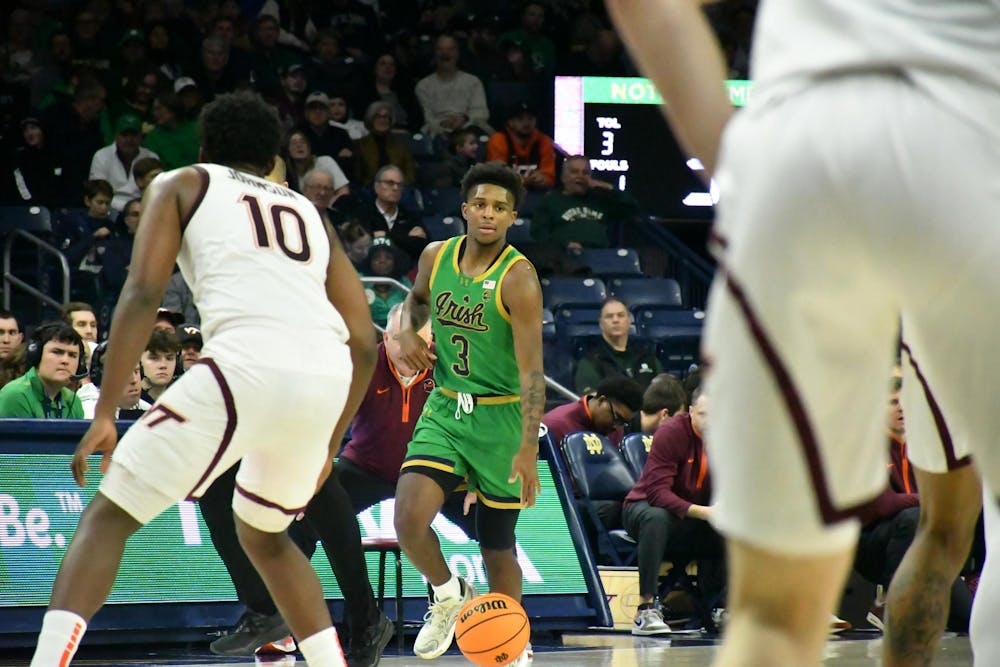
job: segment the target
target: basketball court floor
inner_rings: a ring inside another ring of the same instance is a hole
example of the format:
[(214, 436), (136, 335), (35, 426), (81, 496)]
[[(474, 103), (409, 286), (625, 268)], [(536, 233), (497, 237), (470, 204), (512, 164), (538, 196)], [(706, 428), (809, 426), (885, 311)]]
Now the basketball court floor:
[[(621, 633), (579, 634), (574, 633), (555, 637), (533, 637), (535, 652), (534, 666), (542, 667), (708, 667), (716, 650), (716, 641), (682, 637), (674, 638), (637, 638)], [(260, 667), (304, 667), (305, 663), (299, 655), (250, 659), (246, 658), (221, 658), (208, 653), (207, 644), (198, 646), (128, 647), (82, 647), (72, 665), (92, 667), (110, 667), (148, 665), (159, 667), (233, 667), (242, 665)], [(833, 639), (827, 644), (824, 665), (832, 667), (876, 667), (880, 665), (881, 635), (859, 632)], [(408, 651), (403, 656), (393, 643), (387, 650), (379, 665), (386, 667), (458, 667), (470, 665), (454, 648), (436, 661), (423, 661)], [(946, 636), (934, 666), (939, 667), (967, 667), (973, 664), (968, 637)], [(30, 651), (22, 650), (6, 655), (9, 650), (0, 650), (0, 667), (24, 666), (30, 661)]]

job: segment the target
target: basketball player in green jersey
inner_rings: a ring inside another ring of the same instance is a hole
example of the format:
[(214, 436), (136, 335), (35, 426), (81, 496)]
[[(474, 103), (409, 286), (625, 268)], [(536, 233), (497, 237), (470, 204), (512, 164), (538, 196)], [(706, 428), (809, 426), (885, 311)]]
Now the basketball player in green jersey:
[[(436, 387), (426, 403), (404, 460), (396, 494), (394, 525), (403, 551), (433, 586), (434, 596), (413, 648), (416, 655), (428, 659), (438, 657), (451, 647), (458, 610), (477, 593), (467, 581), (450, 572), (431, 524), (449, 493), (467, 478), (477, 497), (477, 532), (491, 590), (521, 600), (522, 574), (515, 555), (515, 528), (520, 508), (533, 506), (540, 489), (537, 472), (538, 428), (546, 399), (541, 346), (542, 296), (535, 268), (505, 240), (524, 192), (519, 175), (498, 161), (472, 166), (461, 185), (467, 235), (429, 244), (421, 255), (415, 285), (404, 303), (398, 339), (407, 365), (415, 369), (433, 367)], [(433, 351), (415, 332), (430, 318), (435, 344)], [(529, 665), (530, 647), (512, 664)]]

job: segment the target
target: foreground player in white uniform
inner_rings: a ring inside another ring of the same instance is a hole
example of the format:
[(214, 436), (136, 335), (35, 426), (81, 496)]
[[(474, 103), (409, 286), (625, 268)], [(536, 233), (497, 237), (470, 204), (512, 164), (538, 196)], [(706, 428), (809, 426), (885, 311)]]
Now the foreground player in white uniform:
[[(1000, 203), (1000, 134), (994, 122), (1000, 111), (1000, 6), (996, 0), (762, 0), (758, 14), (752, 68), (755, 87), (750, 105), (726, 126), (731, 109), (723, 93), (724, 64), (695, 0), (663, 0), (655, 4), (613, 0), (608, 4), (635, 55), (667, 99), (667, 113), (684, 145), (716, 175), (722, 197), (714, 240), (721, 267), (711, 295), (704, 354), (713, 362), (708, 380), (714, 403), (711, 463), (717, 474), (716, 525), (729, 537), (731, 619), (717, 665), (813, 665), (819, 662), (829, 619), (849, 569), (858, 532), (857, 513), (885, 484), (882, 409), (901, 314), (914, 368), (949, 438), (919, 437), (911, 453), (938, 473), (965, 459), (960, 442), (969, 444), (986, 479), (1000, 479), (1000, 457), (990, 451), (1000, 426), (992, 385), (1000, 375), (996, 346), (1000, 229), (993, 218)], [(890, 592), (888, 645), (896, 641), (897, 624), (927, 645), (896, 662), (895, 649), (886, 652), (889, 664), (924, 664), (937, 636), (927, 630), (943, 617), (940, 608), (929, 609), (917, 628), (898, 623), (897, 612), (916, 617), (913, 598), (895, 605)], [(933, 575), (931, 598), (959, 570), (951, 551)], [(973, 475), (969, 466), (941, 477), (939, 489)], [(963, 498), (976, 506), (975, 483)], [(727, 126), (717, 161), (718, 136)], [(921, 480), (922, 502), (930, 500)]]
[[(199, 122), (203, 161), (212, 162), (161, 174), (147, 190), (130, 270), (112, 324), (102, 389), (93, 423), (79, 445), (71, 467), (78, 484), (86, 484), (87, 455), (103, 451), (106, 475), (83, 515), (60, 568), (31, 666), (66, 666), (90, 620), (104, 602), (115, 580), (126, 538), (181, 498), (197, 498), (217, 476), (242, 458), (233, 505), (240, 542), (262, 576), (310, 666), (341, 666), (346, 664), (314, 570), (284, 531), (292, 518), (306, 506), (328, 469), (369, 381), (376, 355), (368, 306), (359, 279), (337, 240), (305, 197), (265, 180), (279, 145), (280, 132), (275, 112), (253, 93), (221, 95), (202, 112)], [(116, 450), (115, 405), (147, 339), (176, 259), (201, 313), (205, 343), (200, 360), (127, 433)]]

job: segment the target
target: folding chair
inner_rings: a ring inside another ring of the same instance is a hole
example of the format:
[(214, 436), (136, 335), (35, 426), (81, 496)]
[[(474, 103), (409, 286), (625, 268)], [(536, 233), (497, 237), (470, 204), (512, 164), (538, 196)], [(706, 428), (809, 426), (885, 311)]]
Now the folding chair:
[(641, 477), (652, 443), (653, 435), (640, 433), (629, 433), (622, 441), (621, 446), (621, 450), (625, 460), (637, 481)]

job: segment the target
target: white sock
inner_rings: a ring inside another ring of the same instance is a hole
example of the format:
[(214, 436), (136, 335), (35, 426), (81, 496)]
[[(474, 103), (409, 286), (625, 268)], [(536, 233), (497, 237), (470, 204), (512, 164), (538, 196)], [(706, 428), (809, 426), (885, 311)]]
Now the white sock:
[(450, 579), (440, 586), (432, 585), (435, 600), (456, 599), (461, 598), (463, 593), (460, 580), (453, 572)]
[(309, 667), (346, 667), (346, 661), (335, 627), (329, 627), (314, 634), (298, 642), (298, 646)]
[(44, 615), (42, 628), (38, 638), (35, 652), (31, 662), (31, 667), (65, 667), (69, 665), (87, 628), (87, 623), (83, 618), (72, 612), (64, 610), (49, 610)]

